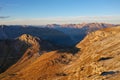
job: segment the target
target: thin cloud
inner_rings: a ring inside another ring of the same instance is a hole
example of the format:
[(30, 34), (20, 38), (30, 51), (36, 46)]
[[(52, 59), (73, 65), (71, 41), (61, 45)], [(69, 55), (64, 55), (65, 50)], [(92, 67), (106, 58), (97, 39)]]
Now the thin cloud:
[(0, 19), (5, 19), (11, 17), (9, 16), (0, 16)]
[[(0, 16), (0, 19), (6, 19), (10, 17), (11, 16), (2, 16), (4, 15)], [(3, 8), (2, 5), (1, 7), (0, 5), (0, 12)]]
[(91, 23), (95, 22), (102, 23), (109, 23), (116, 24), (120, 24), (120, 16), (78, 16), (74, 17), (55, 17), (51, 18), (53, 17), (47, 18), (35, 18), (31, 19), (33, 18), (29, 19), (16, 19), (2, 20), (0, 23), (1, 24), (13, 24), (28, 25), (37, 25), (52, 24), (72, 24), (87, 23)]

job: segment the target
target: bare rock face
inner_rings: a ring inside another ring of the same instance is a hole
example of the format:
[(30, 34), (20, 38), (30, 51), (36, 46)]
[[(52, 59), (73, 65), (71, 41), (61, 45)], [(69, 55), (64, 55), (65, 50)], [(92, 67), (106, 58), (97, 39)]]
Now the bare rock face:
[(40, 42), (41, 42), (39, 38), (35, 37), (32, 36), (27, 34), (24, 34), (22, 35), (17, 39), (20, 40), (20, 41), (25, 43), (28, 44), (29, 47), (30, 45), (29, 50), (34, 51), (33, 53), (38, 53), (39, 55), (40, 47), (39, 41)]
[(20, 41), (23, 41), (28, 44), (35, 45), (39, 45), (38, 40), (40, 41), (40, 39), (36, 37), (30, 36), (32, 35), (24, 34), (22, 35), (18, 38)]

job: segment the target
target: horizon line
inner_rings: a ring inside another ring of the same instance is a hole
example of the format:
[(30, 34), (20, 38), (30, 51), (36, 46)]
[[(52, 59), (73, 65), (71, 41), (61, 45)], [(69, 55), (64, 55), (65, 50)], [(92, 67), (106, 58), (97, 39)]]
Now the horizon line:
[(13, 18), (9, 19), (0, 19), (0, 24), (3, 24), (8, 25), (6, 24), (11, 25), (40, 25), (55, 24), (74, 24), (89, 23), (103, 23), (116, 24), (120, 24), (120, 16), (77, 16), (73, 17), (71, 16), (69, 17), (54, 17), (40, 18), (15, 18), (11, 19)]

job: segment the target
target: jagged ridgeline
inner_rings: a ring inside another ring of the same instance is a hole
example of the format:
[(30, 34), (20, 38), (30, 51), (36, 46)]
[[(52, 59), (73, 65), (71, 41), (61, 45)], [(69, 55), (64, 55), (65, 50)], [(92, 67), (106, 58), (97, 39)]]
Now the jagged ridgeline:
[(38, 26), (29, 26), (15, 25), (11, 25), (9, 26), (5, 25), (1, 25), (0, 28), (0, 39), (4, 40), (7, 39), (13, 39), (18, 37), (23, 34), (29, 34), (33, 36), (35, 36), (44, 40), (48, 41), (53, 44), (57, 46), (65, 48), (66, 47), (72, 47), (74, 46), (80, 41), (89, 33), (102, 28), (111, 27), (116, 25), (111, 24), (97, 23), (90, 23), (88, 24), (68, 24), (60, 25), (54, 24), (50, 25)]

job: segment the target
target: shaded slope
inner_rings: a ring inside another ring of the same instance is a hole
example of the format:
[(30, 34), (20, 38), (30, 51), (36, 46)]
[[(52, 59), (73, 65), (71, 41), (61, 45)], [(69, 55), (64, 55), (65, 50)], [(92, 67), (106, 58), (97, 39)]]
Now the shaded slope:
[(3, 29), (3, 26), (0, 26), (0, 39), (7, 39), (7, 35), (5, 33)]
[[(40, 46), (39, 48), (39, 42), (36, 40), (38, 39), (29, 35), (23, 34), (25, 35), (23, 35), (20, 37), (16, 39), (12, 40), (1, 40), (0, 43), (0, 49), (1, 53), (0, 58), (0, 65), (1, 69), (0, 67), (0, 72), (2, 72), (13, 64), (17, 62), (23, 55), (27, 50), (28, 48), (29, 50), (28, 54), (29, 53), (28, 57), (34, 55), (30, 53), (40, 52), (39, 51)], [(33, 51), (35, 52), (30, 52)]]
[[(5, 39), (2, 37), (6, 37), (4, 35), (8, 36), (5, 38), (9, 39), (13, 39), (18, 37), (23, 34), (30, 34), (30, 35), (38, 37), (43, 39), (44, 40), (49, 41), (51, 43), (60, 47), (68, 47), (73, 45), (73, 42), (69, 36), (62, 32), (52, 28), (40, 27), (36, 26), (38, 27), (34, 26), (26, 26), (18, 25), (20, 26), (16, 25), (12, 26), (11, 24), (11, 26), (3, 25), (4, 26), (0, 26), (0, 32), (3, 34), (0, 34), (1, 38), (0, 36), (0, 39)], [(72, 42), (71, 43), (71, 44), (68, 43)]]

